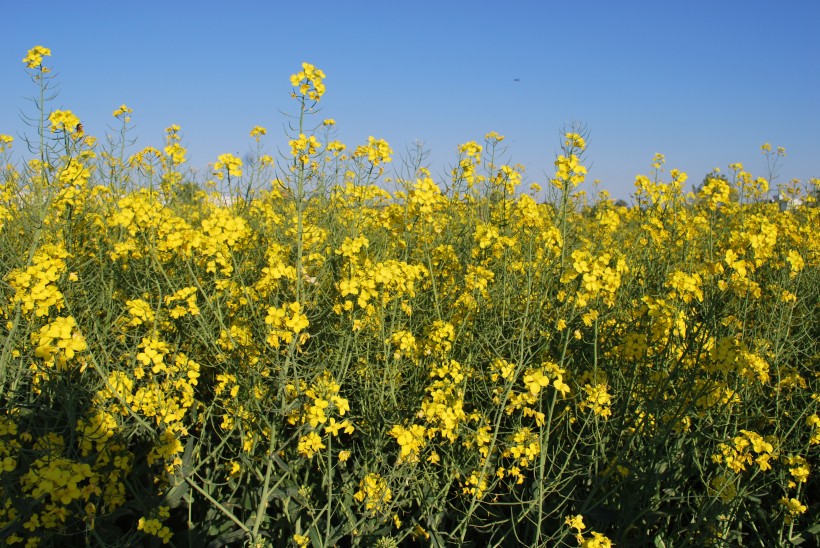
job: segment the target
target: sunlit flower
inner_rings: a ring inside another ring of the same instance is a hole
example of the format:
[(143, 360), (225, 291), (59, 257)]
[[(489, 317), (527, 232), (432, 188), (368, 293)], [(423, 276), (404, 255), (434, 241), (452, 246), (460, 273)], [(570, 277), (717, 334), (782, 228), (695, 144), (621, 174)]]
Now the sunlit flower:
[(43, 56), (51, 56), (51, 49), (38, 45), (28, 51), (26, 57), (22, 60), (28, 68), (41, 68)]
[(298, 90), (298, 95), (309, 98), (310, 100), (318, 102), (321, 98), (325, 91), (325, 86), (323, 82), (325, 76), (324, 72), (318, 69), (310, 63), (303, 62), (301, 71), (295, 74), (291, 75), (290, 80), (292, 86)]

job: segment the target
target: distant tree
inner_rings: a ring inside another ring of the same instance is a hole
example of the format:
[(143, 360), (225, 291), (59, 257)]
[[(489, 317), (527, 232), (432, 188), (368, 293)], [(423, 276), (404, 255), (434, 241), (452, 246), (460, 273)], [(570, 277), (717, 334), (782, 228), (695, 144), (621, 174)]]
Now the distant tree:
[(188, 181), (189, 182), (183, 182), (175, 186), (173, 191), (174, 193), (173, 198), (176, 202), (187, 205), (200, 205), (203, 200), (203, 196), (201, 194), (201, 188), (196, 183)]

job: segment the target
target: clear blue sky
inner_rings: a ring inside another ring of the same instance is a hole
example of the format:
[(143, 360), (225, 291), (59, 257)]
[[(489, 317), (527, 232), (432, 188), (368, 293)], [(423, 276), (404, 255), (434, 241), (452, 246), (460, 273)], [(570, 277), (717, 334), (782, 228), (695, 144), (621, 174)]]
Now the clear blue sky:
[(665, 153), (668, 168), (681, 168), (696, 182), (713, 168), (740, 161), (754, 176), (766, 174), (759, 146), (765, 142), (788, 149), (780, 180), (820, 176), (820, 1), (677, 1), (497, 2), (469, 1), (359, 2), (71, 1), (38, 0), (3, 4), (4, 35), (0, 52), (0, 132), (16, 136), (25, 128), (18, 115), (32, 110), (25, 98), (36, 93), (20, 60), (36, 44), (51, 48), (53, 56), (46, 61), (58, 75), (60, 94), (53, 107), (72, 109), (83, 121), (86, 132), (102, 137), (112, 122), (111, 112), (123, 102), (134, 109), (136, 148), (161, 145), (165, 126), (179, 123), (192, 166), (204, 169), (224, 151), (244, 155), (253, 145), (248, 131), (256, 124), (268, 127), (268, 151), (286, 150), (283, 112), (295, 113), (288, 78), (307, 60), (327, 73), (322, 115), (336, 119), (340, 138), (351, 148), (372, 136), (386, 139), (398, 155), (417, 140), (425, 142), (434, 174), (443, 174), (455, 158), (456, 145), (494, 131), (506, 136), (509, 161), (527, 166), (526, 181), (544, 183), (557, 150), (559, 128), (575, 119), (589, 126), (589, 179), (597, 179), (617, 198), (629, 198), (636, 173), (648, 173), (654, 152)]

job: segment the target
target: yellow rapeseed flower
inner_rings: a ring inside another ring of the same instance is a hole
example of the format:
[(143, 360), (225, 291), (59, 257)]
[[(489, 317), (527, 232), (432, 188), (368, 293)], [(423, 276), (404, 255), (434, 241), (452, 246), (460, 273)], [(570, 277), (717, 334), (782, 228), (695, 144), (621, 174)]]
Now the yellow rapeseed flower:
[(55, 110), (49, 115), (50, 129), (52, 133), (59, 131), (64, 131), (67, 133), (76, 134), (82, 131), (79, 129), (80, 119), (69, 110)]
[(309, 433), (299, 438), (297, 445), (297, 450), (299, 454), (307, 458), (314, 456), (317, 452), (326, 447), (322, 441), (321, 437), (315, 432), (309, 432)]
[(41, 68), (43, 56), (51, 56), (51, 49), (38, 45), (28, 51), (26, 57), (22, 61), (29, 68)]
[(0, 134), (0, 153), (4, 152), (10, 148), (14, 139), (11, 135)]
[(372, 136), (368, 137), (368, 144), (357, 147), (353, 154), (353, 158), (366, 157), (369, 162), (376, 166), (382, 163), (387, 163), (392, 162), (391, 156), (393, 152), (386, 140), (381, 139), (377, 139)]
[(303, 62), (301, 71), (295, 74), (291, 75), (290, 80), (292, 86), (298, 89), (298, 95), (296, 91), (292, 95), (306, 97), (311, 100), (318, 102), (325, 92), (325, 86), (322, 80), (326, 77), (324, 72), (307, 62)]
[(221, 170), (225, 168), (228, 172), (228, 175), (232, 177), (242, 177), (242, 160), (230, 153), (219, 155), (218, 160), (213, 167), (214, 171), (217, 172), (217, 178), (222, 176)]
[(582, 531), (587, 528), (583, 521), (583, 516), (579, 514), (574, 516), (568, 516), (565, 520), (565, 524), (579, 532), (583, 532)]
[(784, 497), (779, 500), (780, 504), (785, 507), (787, 514), (785, 520), (786, 524), (791, 524), (796, 516), (798, 516), (804, 513), (808, 510), (808, 507), (800, 502), (796, 497), (788, 498)]
[(134, 110), (130, 108), (123, 104), (120, 107), (113, 111), (112, 115), (116, 118), (123, 117), (126, 122), (131, 121), (129, 116)]
[(366, 510), (380, 513), (392, 499), (392, 491), (388, 486), (387, 482), (379, 473), (368, 473), (360, 482), (358, 491), (354, 494), (354, 498), (359, 502), (364, 504)]

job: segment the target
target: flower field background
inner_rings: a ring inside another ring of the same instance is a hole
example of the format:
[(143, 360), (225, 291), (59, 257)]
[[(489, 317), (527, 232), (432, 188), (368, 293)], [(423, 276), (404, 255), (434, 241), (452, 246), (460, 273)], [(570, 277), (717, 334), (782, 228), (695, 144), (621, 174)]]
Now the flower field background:
[[(36, 90), (28, 143), (0, 135), (0, 540), (8, 545), (341, 546), (766, 546), (817, 543), (820, 528), (820, 237), (820, 210), (813, 205), (818, 181), (792, 182), (782, 190), (802, 206), (785, 209), (764, 200), (770, 182), (731, 163), (725, 177), (709, 176), (694, 194), (685, 192), (686, 174), (655, 158), (649, 176), (637, 176), (633, 207), (618, 206), (604, 194), (585, 191), (585, 133), (576, 126), (566, 130), (544, 201), (526, 192), (520, 168), (504, 164), (503, 137), (494, 133), (460, 146), (448, 180), (434, 181), (421, 149), (396, 162), (389, 144), (377, 138), (350, 148), (334, 139), (335, 122), (315, 117), (325, 89), (323, 71), (306, 63), (290, 80), (295, 105), (287, 149), (275, 157), (265, 153), (266, 129), (255, 126), (249, 135), (256, 152), (245, 158), (220, 155), (206, 181), (195, 181), (186, 163), (180, 127), (170, 126), (163, 147), (129, 151), (130, 109), (124, 105), (113, 113), (117, 131), (103, 142), (87, 134), (72, 111), (51, 109), (52, 76), (44, 61), (52, 52), (38, 45), (23, 59)], [(784, 156), (763, 145), (770, 163)]]

